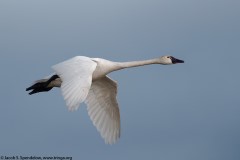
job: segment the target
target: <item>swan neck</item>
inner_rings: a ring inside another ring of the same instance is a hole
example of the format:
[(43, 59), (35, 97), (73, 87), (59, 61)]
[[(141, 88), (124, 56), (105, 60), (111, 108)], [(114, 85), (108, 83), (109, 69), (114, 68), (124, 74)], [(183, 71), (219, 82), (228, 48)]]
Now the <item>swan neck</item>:
[(136, 61), (126, 62), (115, 62), (117, 63), (117, 67), (116, 70), (124, 69), (125, 68), (129, 68), (141, 66), (153, 64), (159, 64), (159, 60), (157, 59), (151, 59), (149, 60)]

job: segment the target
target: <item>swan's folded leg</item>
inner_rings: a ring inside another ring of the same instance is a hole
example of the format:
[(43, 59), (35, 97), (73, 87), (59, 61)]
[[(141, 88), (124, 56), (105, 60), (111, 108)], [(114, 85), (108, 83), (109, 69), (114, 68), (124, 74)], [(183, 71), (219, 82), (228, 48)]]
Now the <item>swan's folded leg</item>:
[(26, 89), (26, 91), (33, 90), (28, 94), (30, 95), (40, 92), (45, 92), (50, 91), (53, 87), (54, 86), (49, 86), (50, 83), (56, 79), (60, 77), (58, 75), (54, 75), (48, 79), (43, 79), (38, 81), (34, 84)]

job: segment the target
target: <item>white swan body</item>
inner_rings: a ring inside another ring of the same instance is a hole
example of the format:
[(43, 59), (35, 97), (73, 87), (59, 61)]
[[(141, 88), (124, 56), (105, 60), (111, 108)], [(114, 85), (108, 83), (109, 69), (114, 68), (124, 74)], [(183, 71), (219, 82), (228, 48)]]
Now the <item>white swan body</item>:
[(167, 64), (184, 63), (184, 61), (175, 58), (171, 56), (163, 56), (159, 58), (149, 60), (128, 62), (114, 62), (107, 60), (99, 58), (92, 58), (81, 56), (77, 56), (75, 57), (55, 65), (52, 67), (55, 72), (53, 75), (47, 77), (47, 78), (36, 81), (34, 85), (26, 89), (27, 91), (32, 90), (29, 94), (32, 94), (51, 90), (54, 87), (60, 87), (65, 101), (68, 109), (72, 111), (78, 109), (80, 103), (85, 102), (87, 106), (88, 113), (93, 123), (105, 141), (105, 143), (112, 144), (118, 140), (120, 136), (120, 114), (118, 105), (116, 97), (117, 95), (117, 83), (113, 80), (106, 76), (110, 72), (126, 68), (135, 67), (144, 65), (155, 64)]

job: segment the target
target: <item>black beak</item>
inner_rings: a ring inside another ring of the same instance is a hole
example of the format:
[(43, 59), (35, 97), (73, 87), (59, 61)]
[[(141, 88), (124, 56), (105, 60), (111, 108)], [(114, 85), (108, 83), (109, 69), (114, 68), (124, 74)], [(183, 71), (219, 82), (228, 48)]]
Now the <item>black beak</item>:
[(184, 63), (184, 61), (173, 57), (171, 57), (172, 62), (173, 64), (180, 63)]

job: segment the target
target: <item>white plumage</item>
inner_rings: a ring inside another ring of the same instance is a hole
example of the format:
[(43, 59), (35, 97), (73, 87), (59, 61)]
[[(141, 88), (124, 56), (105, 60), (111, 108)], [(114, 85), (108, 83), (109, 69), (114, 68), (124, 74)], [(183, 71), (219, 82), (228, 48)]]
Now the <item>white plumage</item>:
[(81, 56), (78, 56), (53, 66), (53, 69), (60, 78), (62, 81), (61, 88), (64, 99), (65, 100), (69, 110), (74, 111), (72, 110), (77, 110), (81, 102), (85, 100), (87, 96), (92, 83), (92, 75), (97, 65), (97, 63), (86, 57)]
[(87, 106), (88, 113), (94, 125), (100, 133), (103, 138), (107, 144), (113, 144), (119, 139), (120, 135), (120, 115), (118, 103), (116, 98), (117, 96), (117, 82), (116, 82), (108, 77), (107, 74), (114, 71), (126, 68), (134, 67), (151, 64), (169, 64), (184, 63), (184, 61), (175, 58), (171, 56), (162, 56), (162, 57), (149, 60), (142, 61), (124, 62), (114, 62), (99, 58), (92, 58), (81, 56), (77, 56), (75, 57), (55, 65), (52, 67), (55, 73), (47, 78), (36, 81), (34, 85), (26, 89), (27, 91), (32, 90), (29, 94), (32, 94), (51, 90), (54, 87), (61, 87), (62, 94), (69, 110), (77, 110), (80, 105), (80, 103), (85, 102)]
[(109, 78), (109, 77), (106, 76), (102, 78), (93, 82), (91, 88), (85, 101), (87, 105), (87, 107), (88, 113), (93, 123), (94, 124), (101, 135), (105, 140), (106, 143), (115, 143), (116, 141), (120, 136), (120, 114), (118, 105), (116, 97), (117, 95), (117, 83)]

